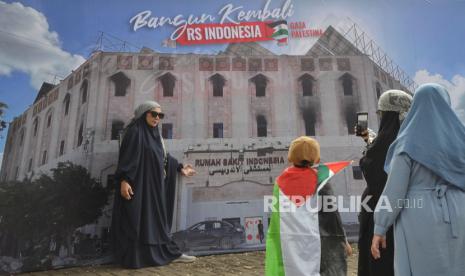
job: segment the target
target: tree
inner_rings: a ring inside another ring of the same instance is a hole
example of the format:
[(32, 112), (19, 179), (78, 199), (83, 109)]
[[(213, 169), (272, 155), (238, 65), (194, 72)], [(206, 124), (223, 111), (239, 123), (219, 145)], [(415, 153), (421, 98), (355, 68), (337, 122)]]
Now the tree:
[(8, 255), (17, 257), (22, 249), (24, 244), (33, 244), (35, 240), (45, 233), (44, 230), (46, 226), (46, 213), (39, 211), (40, 201), (43, 196), (40, 189), (36, 189), (29, 181), (22, 182), (12, 182), (1, 185), (0, 194), (0, 226), (2, 237), (8, 237), (1, 246), (3, 250)]
[(2, 102), (0, 102), (0, 117), (3, 116), (4, 112), (4, 110), (8, 108), (8, 105), (6, 103)]
[(52, 235), (59, 242), (64, 243), (69, 250), (71, 246), (71, 238), (75, 229), (84, 225), (96, 222), (108, 200), (108, 191), (101, 184), (91, 177), (87, 169), (69, 162), (59, 163), (56, 168), (51, 170), (51, 176), (44, 174), (34, 181), (27, 180), (0, 186), (0, 234), (14, 236), (14, 241), (22, 241), (8, 246), (14, 249), (9, 250), (13, 256), (17, 256), (20, 250), (25, 250), (24, 244), (35, 245), (44, 243), (44, 240), (49, 242)]
[(5, 109), (9, 108), (8, 107), (6, 103), (0, 102), (0, 132), (7, 127), (7, 122), (2, 119)]
[(52, 232), (61, 240), (66, 242), (67, 248), (71, 249), (71, 236), (76, 228), (95, 222), (102, 215), (102, 211), (108, 200), (108, 192), (101, 184), (91, 177), (86, 168), (68, 162), (62, 163), (60, 162), (56, 168), (52, 170), (52, 178), (44, 175), (37, 180), (43, 185), (48, 193), (47, 198), (49, 217), (49, 222), (52, 228)]

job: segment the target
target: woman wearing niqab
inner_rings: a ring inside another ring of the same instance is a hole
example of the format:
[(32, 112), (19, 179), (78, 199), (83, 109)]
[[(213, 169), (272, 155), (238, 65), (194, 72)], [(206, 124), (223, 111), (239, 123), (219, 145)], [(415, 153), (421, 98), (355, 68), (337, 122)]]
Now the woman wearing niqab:
[(384, 166), (386, 155), (390, 145), (396, 139), (401, 123), (405, 118), (410, 107), (412, 99), (412, 96), (401, 90), (388, 90), (381, 95), (378, 102), (378, 111), (381, 118), (377, 137), (370, 143), (367, 138), (368, 145), (364, 155), (360, 161), (360, 166), (366, 180), (367, 186), (362, 195), (362, 201), (369, 197), (367, 204), (371, 210), (366, 210), (362, 208), (359, 217), (359, 235), (358, 246), (359, 250), (358, 269), (358, 276), (394, 276), (394, 240), (392, 227), (389, 228), (386, 234), (388, 246), (383, 250), (381, 259), (375, 260), (371, 255), (371, 243), (373, 236), (374, 225), (373, 212), (385, 186), (387, 179), (387, 175), (384, 170)]
[(384, 169), (389, 175), (382, 197), (386, 200), (379, 201), (374, 217), (375, 227), (371, 250), (373, 257), (377, 260), (383, 253), (380, 248), (386, 245), (386, 233), (390, 226), (394, 224), (394, 242), (395, 246), (394, 263), (395, 275), (433, 276), (438, 275), (465, 275), (465, 131), (465, 127), (452, 109), (449, 95), (445, 88), (437, 84), (425, 84), (418, 88), (413, 98), (413, 102), (409, 112), (400, 129), (397, 137), (388, 150)]
[(140, 105), (135, 111), (135, 117), (125, 129), (120, 148), (117, 170), (115, 174), (116, 188), (112, 221), (112, 242), (115, 261), (124, 267), (131, 268), (137, 268), (149, 266), (158, 266), (167, 264), (174, 260), (183, 256), (176, 245), (172, 240), (170, 233), (173, 217), (176, 177), (178, 172), (186, 176), (192, 176), (195, 172), (190, 165), (184, 166), (166, 152), (163, 140), (159, 131), (159, 122), (164, 116), (158, 103), (149, 101)]

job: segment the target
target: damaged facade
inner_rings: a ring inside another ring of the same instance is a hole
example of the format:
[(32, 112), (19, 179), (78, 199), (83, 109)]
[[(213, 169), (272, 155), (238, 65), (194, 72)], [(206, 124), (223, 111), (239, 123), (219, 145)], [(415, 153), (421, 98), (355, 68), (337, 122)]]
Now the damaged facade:
[[(362, 54), (330, 26), (306, 55), (296, 56), (276, 55), (257, 44), (232, 44), (216, 55), (188, 54), (163, 54), (145, 50), (139, 53), (125, 52), (96, 52), (82, 65), (57, 85), (44, 84), (32, 106), (10, 124), (0, 176), (1, 181), (21, 179), (47, 171), (63, 161), (70, 161), (87, 167), (92, 175), (106, 185), (112, 185), (118, 156), (118, 139), (120, 132), (132, 117), (134, 108), (145, 100), (157, 100), (166, 114), (160, 129), (170, 153), (181, 161), (195, 166), (198, 174), (192, 178), (181, 178), (178, 186), (174, 230), (180, 230), (207, 219), (224, 220), (245, 226), (247, 232), (256, 233), (256, 221), (262, 220), (266, 232), (270, 213), (263, 211), (263, 196), (271, 195), (274, 180), (287, 165), (287, 151), (290, 141), (301, 135), (314, 136), (320, 142), (322, 161), (358, 160), (364, 147), (362, 139), (353, 135), (353, 127), (356, 122), (356, 111), (369, 112), (369, 128), (378, 129), (378, 119), (376, 115), (377, 100), (381, 92), (391, 88), (406, 90), (399, 82), (380, 68), (367, 56)], [(360, 195), (366, 185), (355, 161), (354, 166), (337, 175), (332, 181), (336, 194), (345, 196)], [(87, 227), (99, 235), (108, 230), (111, 218), (111, 206), (108, 206), (98, 224)], [(357, 223), (357, 213), (341, 213), (344, 223)], [(254, 236), (247, 241), (255, 244), (258, 239)]]

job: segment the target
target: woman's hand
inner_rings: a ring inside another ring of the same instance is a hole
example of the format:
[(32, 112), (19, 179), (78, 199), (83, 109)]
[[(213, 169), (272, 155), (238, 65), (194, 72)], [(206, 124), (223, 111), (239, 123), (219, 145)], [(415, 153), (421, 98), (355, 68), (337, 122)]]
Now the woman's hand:
[(181, 169), (181, 174), (184, 176), (188, 176), (188, 177), (192, 176), (196, 174), (196, 172), (193, 168), (192, 165), (188, 164), (187, 165), (183, 165), (185, 166)]
[(372, 255), (374, 259), (379, 259), (381, 256), (379, 247), (381, 243), (382, 248), (385, 249), (386, 247), (386, 240), (385, 236), (382, 236), (375, 234), (373, 237), (372, 241), (371, 250)]
[[(366, 130), (364, 130), (360, 133), (360, 137), (367, 143), (369, 142), (369, 132), (367, 128)], [(357, 133), (357, 125), (355, 125), (354, 128), (354, 133)]]
[(361, 136), (363, 140), (367, 143), (369, 143), (369, 131), (367, 130), (365, 130), (361, 132)]
[(120, 188), (120, 192), (121, 196), (127, 200), (130, 200), (132, 195), (134, 195), (132, 188), (127, 181), (123, 180), (121, 183)]
[(348, 256), (352, 256), (353, 252), (353, 250), (350, 244), (346, 241), (345, 244), (345, 251), (347, 255)]

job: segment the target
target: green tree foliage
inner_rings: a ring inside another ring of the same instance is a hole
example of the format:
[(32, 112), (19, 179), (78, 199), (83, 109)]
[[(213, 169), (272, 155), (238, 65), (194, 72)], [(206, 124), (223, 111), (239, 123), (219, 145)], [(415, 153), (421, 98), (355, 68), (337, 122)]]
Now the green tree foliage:
[(25, 241), (30, 241), (29, 244), (36, 244), (45, 238), (53, 237), (69, 248), (71, 244), (71, 236), (76, 228), (96, 222), (108, 200), (108, 192), (101, 184), (91, 177), (86, 168), (67, 162), (58, 164), (56, 168), (51, 170), (51, 175), (42, 175), (34, 181), (17, 182), (0, 186), (0, 232), (14, 235), (16, 240)]
[(7, 127), (7, 123), (5, 121), (4, 122), (2, 118), (5, 111), (5, 109), (9, 108), (8, 107), (6, 103), (0, 102), (0, 131), (1, 131)]
[(3, 116), (4, 112), (4, 110), (8, 108), (7, 104), (3, 102), (0, 102), (0, 117)]

